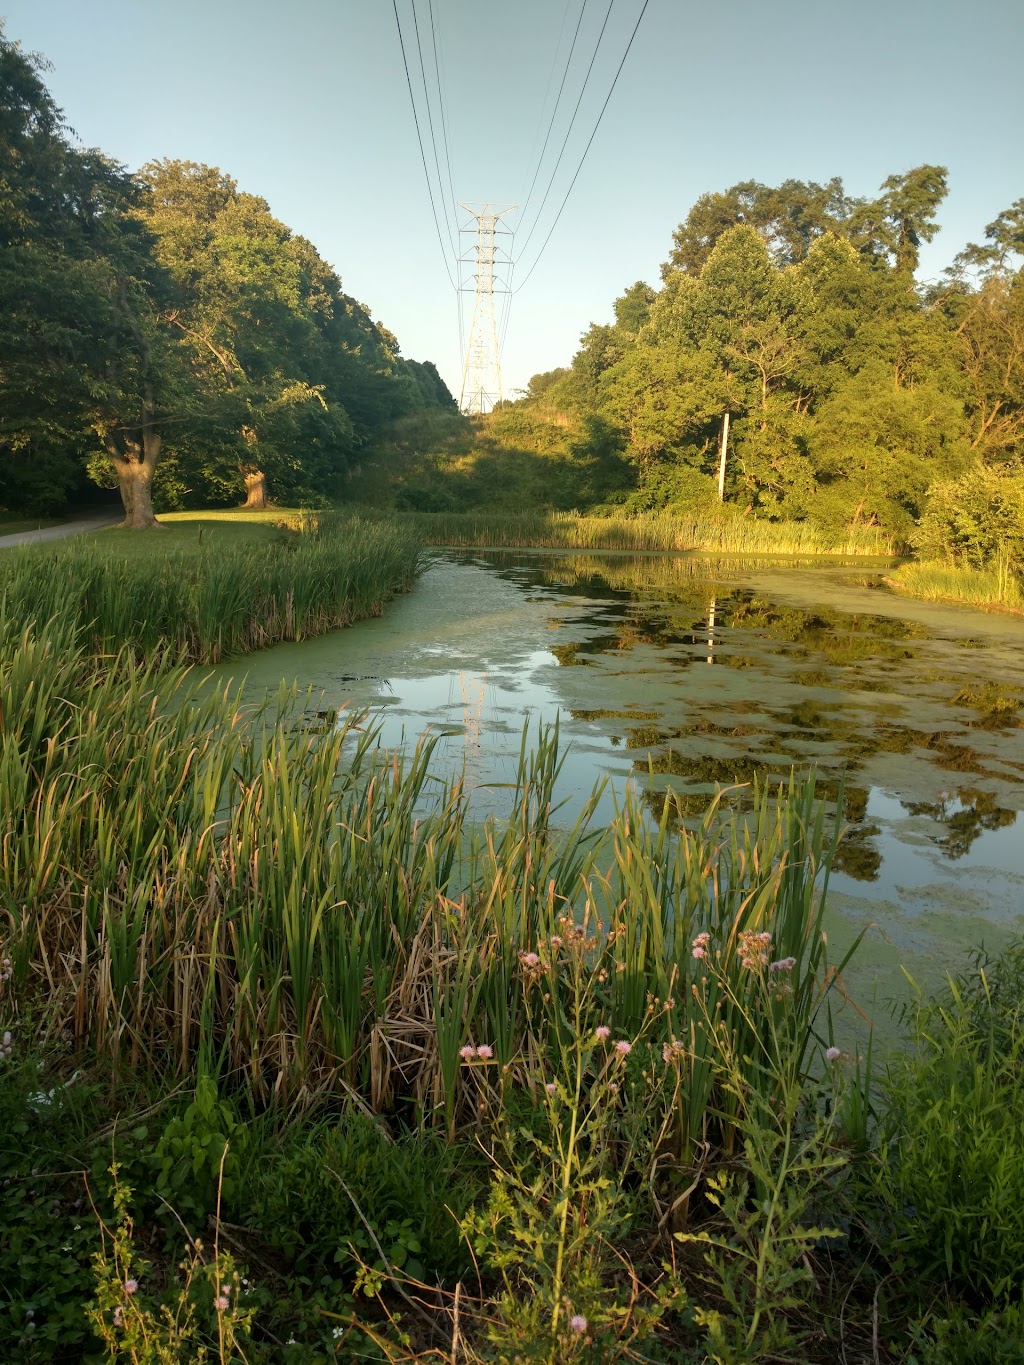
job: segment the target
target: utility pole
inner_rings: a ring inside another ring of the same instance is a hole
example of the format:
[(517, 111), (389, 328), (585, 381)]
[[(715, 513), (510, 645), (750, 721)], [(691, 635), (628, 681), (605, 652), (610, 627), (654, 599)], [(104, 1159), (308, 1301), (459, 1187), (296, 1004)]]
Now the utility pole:
[(474, 308), (466, 351), (460, 409), (467, 414), (482, 414), (490, 411), (503, 398), (500, 368), (500, 357), (494, 299), (496, 294), (508, 294), (508, 281), (503, 272), (510, 263), (507, 253), (496, 245), (496, 237), (511, 234), (500, 224), (504, 215), (513, 211), (514, 205), (495, 211), (490, 204), (475, 205), (460, 203), (459, 207), (471, 216), (459, 233), (475, 237), (475, 244), (459, 257), (462, 262), (475, 265), (475, 269), (469, 278), (472, 285), (460, 279), (460, 292), (474, 292)]
[(722, 424), (720, 446), (720, 457), (718, 483), (718, 490), (720, 501), (724, 501), (726, 467), (729, 435), (730, 415), (728, 409), (724, 414)]

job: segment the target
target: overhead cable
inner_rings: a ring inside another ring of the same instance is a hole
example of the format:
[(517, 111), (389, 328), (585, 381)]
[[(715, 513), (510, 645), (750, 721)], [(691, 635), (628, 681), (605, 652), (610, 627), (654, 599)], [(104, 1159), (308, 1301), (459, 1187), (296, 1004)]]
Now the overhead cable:
[(517, 293), (525, 286), (540, 260), (556, 228), (582, 168), (600, 125), (632, 46), (650, 0), (644, 0), (641, 10), (598, 117), (577, 168), (556, 216), (535, 260), (521, 283), (513, 292)]
[(615, 0), (610, 0), (572, 116), (537, 215), (537, 221), (529, 233), (522, 249), (525, 252), (540, 220), (555, 180), (582, 102), (615, 2)]
[[(520, 225), (525, 219), (552, 132), (579, 35), (588, 0), (583, 0), (558, 92), (552, 111), (547, 131), (519, 219)], [(564, 12), (554, 59), (549, 77), (548, 90), (545, 95), (545, 105), (554, 73), (558, 50), (561, 46), (562, 36), (569, 7), (568, 0)]]
[[(426, 69), (423, 56), (416, 4), (416, 0), (411, 0), (411, 4), (421, 79), (427, 115), (428, 127), (437, 177), (438, 190), (444, 209), (445, 225), (454, 259), (458, 261), (459, 251), (452, 233), (448, 210), (448, 203), (445, 199), (436, 137), (433, 122), (430, 98), (427, 87)], [(440, 95), (439, 78), (437, 84), (439, 97)], [(456, 218), (456, 230), (458, 225)]]
[(434, 199), (433, 185), (430, 179), (413, 89), (397, 3), (397, 0), (393, 0), (394, 13), (399, 36), (408, 90), (413, 113), (422, 166), (427, 185), (432, 214), (448, 277), (453, 289), (458, 290), (449, 265), (448, 254), (443, 241)]

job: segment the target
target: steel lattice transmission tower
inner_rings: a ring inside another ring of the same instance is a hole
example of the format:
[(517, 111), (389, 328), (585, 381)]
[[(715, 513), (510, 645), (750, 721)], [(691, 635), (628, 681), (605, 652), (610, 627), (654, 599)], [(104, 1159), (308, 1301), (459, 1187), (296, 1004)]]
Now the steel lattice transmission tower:
[(490, 204), (474, 205), (460, 202), (459, 207), (469, 214), (469, 221), (459, 232), (475, 238), (475, 245), (461, 255), (460, 261), (476, 265), (469, 282), (460, 281), (460, 292), (474, 292), (474, 309), (466, 349), (460, 409), (466, 413), (479, 414), (488, 412), (503, 398), (500, 368), (500, 351), (494, 301), (496, 296), (509, 293), (509, 284), (504, 272), (510, 264), (508, 254), (496, 244), (497, 237), (511, 234), (501, 223), (502, 217), (514, 209), (514, 204), (496, 211)]

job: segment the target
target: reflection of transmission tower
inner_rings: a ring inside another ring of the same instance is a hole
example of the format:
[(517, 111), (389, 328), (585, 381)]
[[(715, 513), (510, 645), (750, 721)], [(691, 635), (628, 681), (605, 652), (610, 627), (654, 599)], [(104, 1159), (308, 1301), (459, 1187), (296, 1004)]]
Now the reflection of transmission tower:
[[(497, 226), (503, 215), (512, 211), (513, 205), (494, 212), (490, 204), (481, 205), (478, 212), (472, 205), (463, 203), (459, 206), (471, 215), (470, 223), (459, 231), (475, 235), (475, 249), (461, 256), (462, 261), (475, 263), (474, 284), (475, 301), (465, 360), (460, 408), (465, 412), (480, 414), (488, 412), (502, 399), (499, 347), (494, 302), (495, 293), (508, 293), (508, 282), (495, 274), (496, 267), (500, 270), (509, 263), (506, 252), (499, 257), (495, 239), (506, 232)], [(461, 288), (468, 293), (468, 286), (462, 282)]]

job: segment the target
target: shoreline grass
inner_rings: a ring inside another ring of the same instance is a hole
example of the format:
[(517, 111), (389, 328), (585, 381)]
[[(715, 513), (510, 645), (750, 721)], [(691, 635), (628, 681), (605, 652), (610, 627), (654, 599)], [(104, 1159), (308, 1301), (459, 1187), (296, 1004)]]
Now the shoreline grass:
[(911, 561), (901, 565), (885, 578), (885, 583), (898, 593), (914, 598), (1024, 616), (1024, 589), (1016, 576), (1006, 570), (973, 568), (943, 562)]
[(410, 589), (421, 561), (421, 543), (408, 527), (329, 514), (304, 514), (291, 529), (280, 525), (282, 513), (275, 512), (253, 525), (250, 516), (235, 523), (186, 518), (167, 533), (106, 530), (74, 542), (11, 549), (0, 558), (0, 596), (10, 617), (25, 624), (59, 617), (88, 631), (94, 653), (115, 654), (125, 644), (145, 657), (171, 662), (214, 663), (280, 642), (299, 640), (381, 614), (393, 594)]
[[(37, 630), (0, 606), (0, 1176), (4, 1186), (0, 1323), (13, 1363), (88, 1358), (98, 1335), (112, 1359), (130, 1359), (133, 1341), (176, 1361), (202, 1342), (210, 1359), (275, 1365), (287, 1340), (299, 1359), (357, 1358), (408, 1365), (458, 1357), (471, 1365), (518, 1357), (542, 1362), (835, 1360), (837, 1339), (855, 1357), (939, 1362), (928, 1342), (1013, 1340), (1020, 1289), (1019, 1199), (1002, 1211), (992, 1158), (1020, 1185), (1020, 986), (1024, 963), (1000, 985), (983, 977), (970, 998), (974, 1052), (921, 1031), (919, 1072), (893, 1067), (888, 1114), (876, 1113), (870, 1056), (845, 1056), (832, 1040), (831, 1008), (845, 999), (841, 962), (829, 962), (823, 920), (838, 832), (808, 778), (730, 809), (720, 792), (693, 829), (667, 799), (655, 823), (628, 790), (608, 826), (594, 826), (595, 795), (570, 826), (552, 803), (560, 762), (557, 731), (525, 735), (506, 814), (471, 832), (461, 783), (431, 777), (429, 742), (406, 761), (383, 752), (360, 716), (310, 728), (293, 693), (249, 710), (126, 648), (97, 657), (71, 603)], [(955, 1079), (944, 1121), (987, 1180), (984, 1221), (973, 1208), (975, 1187), (933, 1186), (928, 1173), (960, 1164), (933, 1135), (937, 1076)], [(972, 1098), (985, 1066), (984, 1107)], [(938, 1249), (957, 1245), (952, 1272)]]
[(619, 551), (701, 552), (814, 556), (865, 556), (891, 559), (900, 547), (894, 539), (871, 527), (850, 529), (831, 535), (807, 523), (773, 523), (728, 513), (690, 516), (661, 514), (639, 517), (593, 517), (560, 512), (505, 514), (402, 512), (388, 515), (416, 530), (429, 545), (486, 548), (532, 548)]

